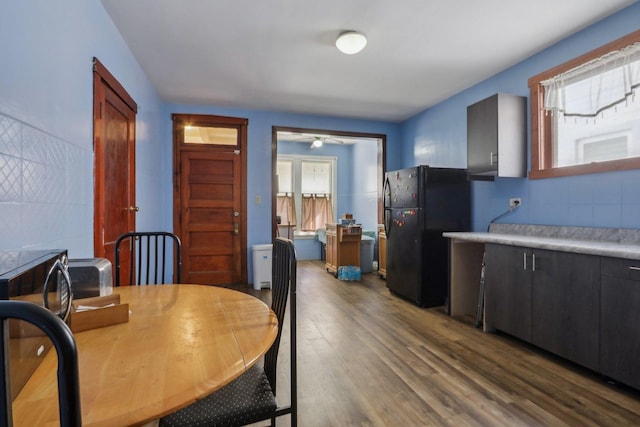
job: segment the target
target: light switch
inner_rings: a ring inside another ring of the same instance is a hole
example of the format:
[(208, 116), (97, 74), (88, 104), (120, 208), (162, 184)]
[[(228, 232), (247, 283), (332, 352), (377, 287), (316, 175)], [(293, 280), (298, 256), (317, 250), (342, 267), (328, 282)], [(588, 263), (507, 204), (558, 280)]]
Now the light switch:
[(256, 195), (258, 196), (255, 196), (255, 202), (257, 205), (261, 204), (261, 199), (260, 195)]

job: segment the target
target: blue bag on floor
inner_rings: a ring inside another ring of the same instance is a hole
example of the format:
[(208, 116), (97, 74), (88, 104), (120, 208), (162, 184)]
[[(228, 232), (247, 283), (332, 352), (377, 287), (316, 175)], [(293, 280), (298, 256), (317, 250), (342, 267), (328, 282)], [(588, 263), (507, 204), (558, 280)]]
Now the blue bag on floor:
[(338, 271), (337, 277), (339, 280), (350, 281), (357, 281), (361, 280), (361, 271), (360, 267), (356, 266), (339, 266)]

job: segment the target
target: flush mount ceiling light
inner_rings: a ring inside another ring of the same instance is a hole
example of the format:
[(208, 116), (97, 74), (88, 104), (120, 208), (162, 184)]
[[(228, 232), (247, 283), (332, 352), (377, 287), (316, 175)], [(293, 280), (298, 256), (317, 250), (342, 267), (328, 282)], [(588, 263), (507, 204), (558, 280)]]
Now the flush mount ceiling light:
[(322, 147), (323, 143), (322, 139), (318, 137), (314, 139), (311, 145), (312, 148), (317, 148)]
[(341, 33), (338, 37), (336, 41), (336, 47), (342, 52), (349, 55), (358, 53), (363, 50), (367, 43), (367, 40), (364, 34), (354, 31), (346, 31)]

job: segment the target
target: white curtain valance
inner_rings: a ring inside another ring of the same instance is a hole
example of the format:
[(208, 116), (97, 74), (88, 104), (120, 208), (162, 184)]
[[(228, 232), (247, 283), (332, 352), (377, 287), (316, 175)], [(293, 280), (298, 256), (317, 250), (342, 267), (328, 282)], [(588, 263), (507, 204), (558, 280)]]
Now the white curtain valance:
[(622, 49), (614, 51), (546, 80), (540, 83), (544, 88), (544, 109), (553, 112), (561, 112), (565, 116), (594, 117), (607, 109), (626, 101), (630, 97), (634, 96), (634, 89), (640, 86), (640, 43), (635, 43)]

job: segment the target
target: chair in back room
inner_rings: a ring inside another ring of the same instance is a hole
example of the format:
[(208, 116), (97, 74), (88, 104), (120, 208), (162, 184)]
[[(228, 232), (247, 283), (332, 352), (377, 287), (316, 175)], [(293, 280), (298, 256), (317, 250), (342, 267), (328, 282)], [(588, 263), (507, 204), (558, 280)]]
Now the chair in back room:
[[(168, 232), (129, 232), (123, 234), (116, 240), (115, 249), (115, 287), (122, 285), (120, 284), (135, 285), (177, 283), (181, 283), (182, 255), (181, 241), (175, 234)], [(123, 264), (125, 250), (129, 250), (131, 262), (131, 268)]]
[[(276, 418), (290, 413), (292, 427), (297, 426), (297, 384), (296, 339), (296, 257), (293, 242), (288, 239), (277, 237), (274, 242), (272, 260), (272, 308), (278, 320), (278, 332), (273, 345), (267, 352), (264, 359), (264, 366), (254, 365), (236, 379), (215, 392), (192, 404), (165, 417), (160, 420), (160, 427), (239, 426), (250, 424), (260, 421), (269, 420), (274, 427)], [(290, 405), (278, 406), (276, 399), (276, 373), (278, 353), (285, 317), (287, 301), (289, 302), (290, 364)]]
[(11, 368), (9, 346), (9, 319), (18, 319), (30, 323), (44, 332), (50, 339), (57, 353), (58, 365), (57, 373), (58, 381), (58, 393), (60, 425), (67, 427), (81, 426), (81, 414), (77, 351), (76, 342), (70, 329), (64, 321), (48, 310), (36, 304), (30, 302), (13, 300), (1, 300), (0, 305), (0, 376), (2, 383), (0, 387), (0, 427), (13, 425), (10, 372)]

